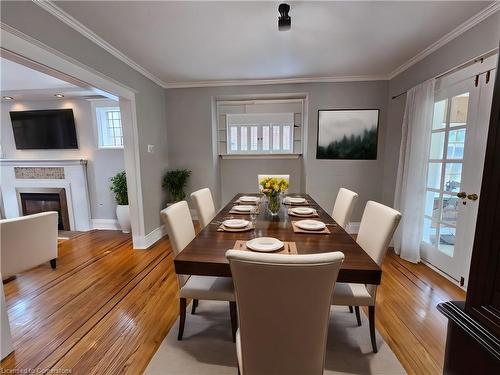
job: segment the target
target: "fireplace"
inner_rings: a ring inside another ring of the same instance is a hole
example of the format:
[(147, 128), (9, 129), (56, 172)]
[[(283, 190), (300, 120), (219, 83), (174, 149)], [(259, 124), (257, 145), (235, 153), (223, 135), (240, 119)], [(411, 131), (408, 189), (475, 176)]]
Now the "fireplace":
[(22, 215), (27, 215), (50, 211), (58, 211), (58, 229), (67, 231), (71, 230), (70, 225), (66, 196), (66, 192), (64, 188), (40, 188), (38, 189), (22, 189), (18, 192)]

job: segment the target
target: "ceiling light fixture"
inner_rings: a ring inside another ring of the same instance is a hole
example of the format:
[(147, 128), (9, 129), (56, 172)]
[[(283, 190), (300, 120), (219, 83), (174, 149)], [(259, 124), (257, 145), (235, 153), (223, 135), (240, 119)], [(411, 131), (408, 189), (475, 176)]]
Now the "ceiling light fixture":
[(62, 94), (55, 94), (54, 96), (58, 98), (64, 98), (64, 95)]
[(291, 26), (291, 18), (288, 14), (290, 7), (289, 5), (285, 3), (281, 3), (278, 8), (278, 11), (280, 15), (278, 18), (278, 27), (279, 31), (286, 31), (290, 30)]
[(3, 96), (2, 98), (5, 100), (12, 100), (15, 98), (8, 96)]

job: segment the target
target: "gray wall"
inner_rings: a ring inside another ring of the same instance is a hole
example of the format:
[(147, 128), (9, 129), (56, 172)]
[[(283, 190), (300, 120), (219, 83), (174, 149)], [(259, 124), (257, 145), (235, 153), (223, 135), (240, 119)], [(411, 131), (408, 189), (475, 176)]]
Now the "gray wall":
[[(65, 99), (61, 100), (1, 102), (1, 148), (5, 158), (10, 159), (88, 159), (87, 170), (92, 219), (116, 219), (115, 210), (116, 204), (113, 196), (109, 189), (111, 176), (124, 169), (124, 159), (123, 150), (117, 149), (98, 149), (94, 122), (90, 101), (83, 99)], [(79, 149), (73, 150), (16, 150), (9, 112), (14, 111), (44, 109), (57, 109), (60, 108), (72, 108), (74, 113)]]
[(496, 13), (442, 47), (391, 80), (389, 84), (387, 139), (385, 151), (384, 172), (383, 201), (388, 204), (393, 204), (399, 154), (399, 148), (401, 137), (401, 127), (404, 111), (406, 95), (393, 100), (391, 98), (427, 80), (498, 47), (500, 38), (500, 11)]
[[(288, 173), (292, 175), (291, 190), (310, 193), (326, 210), (331, 210), (339, 187), (343, 186), (357, 191), (361, 198), (353, 214), (352, 221), (359, 221), (365, 202), (370, 199), (381, 201), (382, 195), (382, 185), (380, 177), (383, 171), (386, 128), (386, 110), (388, 91), (388, 82), (384, 81), (359, 82), (275, 85), (219, 87), (211, 88), (167, 89), (166, 95), (169, 168), (190, 168), (193, 172), (187, 191), (189, 193), (201, 187), (210, 187), (220, 204), (225, 204), (233, 193), (240, 191), (256, 191), (256, 176), (258, 172)], [(216, 96), (280, 94), (307, 93), (309, 102), (304, 149), (304, 156), (299, 159), (243, 160), (225, 160), (221, 162), (216, 154), (212, 128), (212, 102)], [(316, 160), (317, 114), (318, 109), (336, 109), (380, 109), (378, 156), (376, 161)]]
[[(141, 170), (139, 171), (142, 184), (145, 229), (147, 234), (161, 225), (159, 213), (163, 206), (164, 200), (161, 184), (162, 175), (167, 166), (167, 145), (165, 121), (165, 106), (164, 89), (125, 64), (98, 46), (33, 3), (28, 1), (17, 2), (3, 1), (1, 5), (1, 21), (6, 24), (80, 62), (137, 91), (136, 100), (139, 149)], [(155, 144), (155, 153), (147, 153), (147, 144)]]

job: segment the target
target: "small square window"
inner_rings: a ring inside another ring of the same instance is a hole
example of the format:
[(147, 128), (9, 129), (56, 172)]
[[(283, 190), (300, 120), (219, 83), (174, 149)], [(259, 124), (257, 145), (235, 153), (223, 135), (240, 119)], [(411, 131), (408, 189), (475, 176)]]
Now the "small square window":
[(96, 107), (96, 119), (98, 134), (98, 148), (123, 148), (123, 133), (122, 129), (120, 107)]

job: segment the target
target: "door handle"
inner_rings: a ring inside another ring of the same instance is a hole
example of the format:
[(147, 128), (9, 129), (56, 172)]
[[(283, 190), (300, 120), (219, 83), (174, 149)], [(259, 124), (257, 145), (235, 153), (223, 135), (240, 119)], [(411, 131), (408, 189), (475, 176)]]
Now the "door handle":
[(467, 195), (467, 199), (474, 201), (476, 201), (478, 199), (478, 195), (476, 193), (472, 193), (472, 194)]
[(456, 194), (457, 197), (463, 199), (465, 199), (467, 197), (467, 193), (465, 192), (460, 192)]

